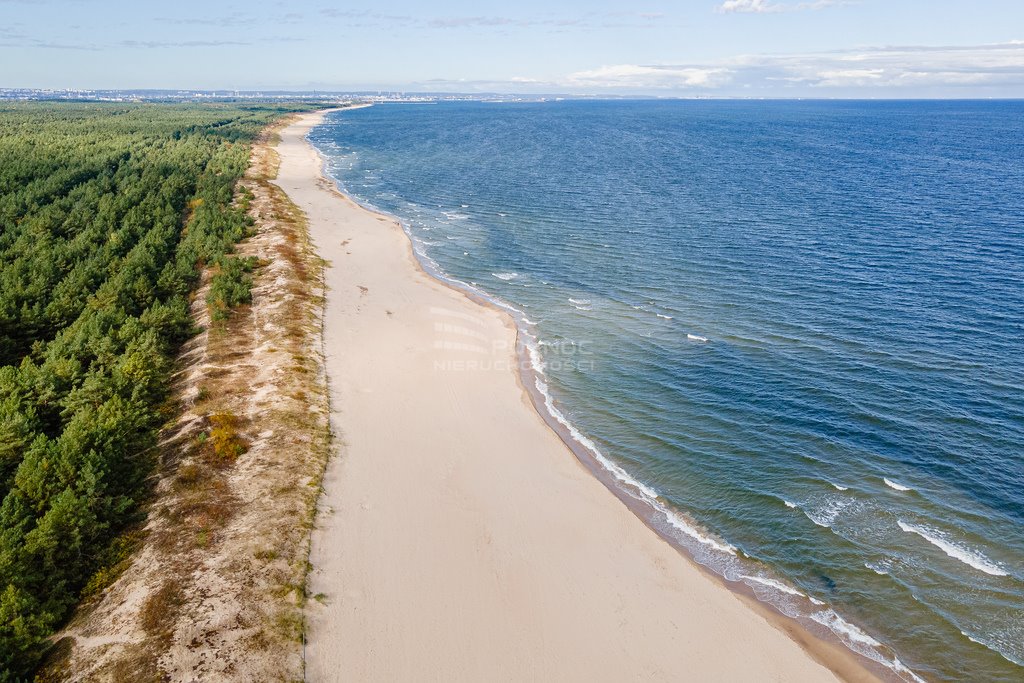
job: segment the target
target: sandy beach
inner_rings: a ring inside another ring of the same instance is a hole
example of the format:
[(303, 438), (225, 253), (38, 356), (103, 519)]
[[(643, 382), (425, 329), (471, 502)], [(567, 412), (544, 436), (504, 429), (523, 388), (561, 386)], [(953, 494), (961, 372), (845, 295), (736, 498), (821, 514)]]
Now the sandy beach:
[(416, 262), (408, 239), (395, 220), (367, 211), (340, 194), (320, 173), (321, 159), (303, 137), (323, 114), (308, 114), (283, 131), (278, 149), (282, 161), (277, 182), (307, 215), (316, 248), (328, 264), (324, 338), (337, 452), (329, 468), (313, 543), (306, 673), (308, 681), (627, 681), (784, 681), (875, 680), (850, 657), (804, 633), (804, 647), (784, 631), (785, 625), (724, 586), (663, 541), (596, 479), (539, 416), (518, 378), (514, 325), (500, 311), (477, 303), (426, 274)]

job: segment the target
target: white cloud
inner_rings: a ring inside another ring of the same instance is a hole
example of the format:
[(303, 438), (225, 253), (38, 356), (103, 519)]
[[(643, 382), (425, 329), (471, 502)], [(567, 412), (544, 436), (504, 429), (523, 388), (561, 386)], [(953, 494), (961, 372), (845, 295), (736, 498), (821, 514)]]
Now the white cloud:
[(704, 87), (710, 87), (728, 78), (728, 69), (718, 66), (710, 67), (648, 65), (621, 64), (601, 67), (596, 69), (577, 72), (569, 75), (566, 79), (566, 84), (577, 87), (648, 89), (670, 89)]
[(725, 0), (716, 10), (722, 13), (773, 13), (804, 10), (815, 10), (846, 3), (842, 0), (817, 0), (809, 2), (793, 3), (774, 3), (767, 0)]
[(773, 8), (778, 6), (769, 3), (764, 0), (726, 0), (717, 10), (724, 13), (765, 13), (775, 11)]
[(876, 85), (880, 84), (885, 76), (885, 69), (857, 69), (835, 70), (825, 70), (818, 72), (812, 80), (814, 85), (821, 87), (854, 86)]

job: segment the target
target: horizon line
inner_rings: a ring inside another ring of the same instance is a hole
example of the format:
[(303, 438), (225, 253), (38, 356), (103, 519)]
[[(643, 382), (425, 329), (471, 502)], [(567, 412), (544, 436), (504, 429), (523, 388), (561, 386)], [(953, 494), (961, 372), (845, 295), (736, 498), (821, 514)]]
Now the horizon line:
[(854, 96), (743, 95), (711, 94), (571, 93), (521, 93), (502, 91), (440, 91), (385, 88), (362, 89), (326, 88), (299, 89), (281, 88), (200, 88), (178, 87), (39, 87), (32, 86), (18, 87), (2, 86), (0, 90), (0, 99), (33, 99), (29, 97), (13, 98), (4, 96), (19, 93), (27, 94), (62, 93), (143, 95), (148, 94), (175, 95), (182, 99), (191, 95), (209, 96), (214, 99), (229, 99), (243, 97), (273, 96), (277, 98), (319, 96), (342, 97), (387, 97), (391, 96), (441, 98), (446, 97), (459, 97), (465, 99), (483, 99), (493, 97), (524, 99), (641, 100), (818, 101), (1024, 101), (1024, 96), (1014, 95), (917, 96), (913, 95), (887, 96), (858, 95)]

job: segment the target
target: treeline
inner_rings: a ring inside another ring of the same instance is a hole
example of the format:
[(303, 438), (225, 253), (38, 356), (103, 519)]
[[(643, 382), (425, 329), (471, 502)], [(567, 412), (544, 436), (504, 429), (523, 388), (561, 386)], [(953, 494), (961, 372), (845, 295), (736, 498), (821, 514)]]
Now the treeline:
[(247, 167), (250, 141), (272, 120), (292, 108), (286, 106), (57, 104), (0, 105), (0, 568), (0, 682), (32, 674), (49, 635), (66, 619), (92, 574), (102, 569), (111, 544), (137, 516), (147, 477), (152, 471), (157, 430), (166, 420), (169, 374), (177, 347), (194, 331), (188, 301), (204, 265), (213, 265), (220, 274), (216, 312), (247, 298), (251, 263), (230, 256), (233, 245), (247, 233), (249, 222), (243, 210), (232, 205), (236, 183)]

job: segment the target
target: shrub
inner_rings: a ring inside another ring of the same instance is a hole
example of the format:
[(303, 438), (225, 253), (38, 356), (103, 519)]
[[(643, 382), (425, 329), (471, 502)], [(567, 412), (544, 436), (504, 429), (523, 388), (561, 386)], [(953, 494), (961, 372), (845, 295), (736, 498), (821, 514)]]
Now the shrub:
[(247, 445), (243, 438), (238, 434), (239, 419), (233, 414), (229, 412), (220, 412), (209, 416), (211, 427), (208, 440), (214, 459), (219, 463), (232, 462), (247, 451)]

